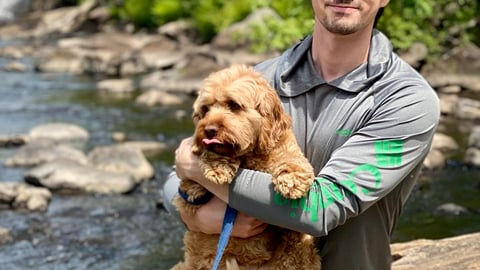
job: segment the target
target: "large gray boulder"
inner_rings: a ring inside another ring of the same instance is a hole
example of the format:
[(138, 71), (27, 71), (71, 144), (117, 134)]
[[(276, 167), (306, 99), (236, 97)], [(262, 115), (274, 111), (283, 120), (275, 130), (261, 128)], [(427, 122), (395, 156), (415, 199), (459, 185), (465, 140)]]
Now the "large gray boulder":
[(133, 190), (136, 184), (134, 180), (130, 175), (123, 173), (116, 173), (103, 170), (89, 166), (80, 164), (70, 160), (64, 159), (58, 159), (38, 166), (26, 172), (24, 177), (27, 182), (46, 187), (51, 190), (58, 191), (70, 191), (105, 194), (127, 193)]

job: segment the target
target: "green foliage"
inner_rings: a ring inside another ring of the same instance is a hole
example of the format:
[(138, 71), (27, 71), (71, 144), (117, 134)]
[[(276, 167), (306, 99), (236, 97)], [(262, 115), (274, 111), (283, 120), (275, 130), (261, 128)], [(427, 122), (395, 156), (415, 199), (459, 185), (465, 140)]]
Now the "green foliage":
[(474, 26), (471, 23), (473, 19), (479, 16), (477, 0), (461, 0), (457, 1), (441, 0), (391, 0), (377, 26), (381, 30), (389, 36), (394, 46), (398, 50), (406, 50), (415, 42), (423, 42), (428, 47), (431, 54), (435, 55), (441, 53), (446, 49), (461, 42), (471, 42), (475, 36), (472, 34)]
[[(252, 26), (248, 39), (255, 41), (252, 49), (258, 52), (269, 50), (283, 50), (313, 31), (313, 14), (310, 1), (300, 0), (245, 0), (241, 1), (211, 0), (109, 0), (112, 12), (116, 19), (134, 23), (137, 27), (154, 28), (171, 21), (182, 18), (186, 18), (192, 21), (199, 31), (206, 43), (217, 33), (234, 23), (243, 19), (254, 10), (263, 7), (270, 7), (278, 13), (280, 19), (268, 18), (262, 23)], [(480, 31), (478, 26), (480, 18), (480, 5), (477, 0), (460, 0), (456, 1), (442, 0), (391, 0), (377, 26), (382, 31), (389, 36), (396, 50), (406, 50), (415, 42), (422, 42), (427, 45), (431, 54), (438, 54), (459, 43), (475, 41), (480, 44)]]

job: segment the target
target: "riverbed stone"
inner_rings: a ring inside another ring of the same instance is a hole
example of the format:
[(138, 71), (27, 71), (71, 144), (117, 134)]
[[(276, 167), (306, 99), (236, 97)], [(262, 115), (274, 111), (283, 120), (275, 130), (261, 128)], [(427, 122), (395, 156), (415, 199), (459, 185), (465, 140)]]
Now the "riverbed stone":
[(125, 141), (127, 142), (120, 143), (116, 146), (120, 147), (124, 147), (128, 149), (137, 149), (141, 151), (145, 156), (146, 157), (152, 157), (160, 154), (167, 150), (168, 148), (166, 144), (162, 142), (150, 141)]
[(438, 216), (459, 216), (466, 215), (470, 214), (469, 210), (463, 206), (453, 203), (446, 203), (441, 205), (440, 205), (435, 209), (434, 214)]
[(89, 164), (99, 169), (120, 174), (131, 175), (135, 180), (138, 183), (144, 180), (152, 178), (154, 174), (154, 170), (152, 166), (139, 149), (119, 146), (98, 146), (88, 153)]
[(434, 136), (432, 144), (431, 149), (435, 149), (439, 150), (442, 154), (448, 155), (452, 154), (459, 150), (459, 146), (457, 142), (450, 136), (447, 135), (443, 133), (438, 132), (434, 134)]
[(177, 95), (171, 94), (161, 90), (150, 90), (145, 92), (138, 96), (135, 100), (135, 104), (142, 106), (148, 107), (161, 106), (168, 106), (179, 105), (184, 103), (184, 99)]
[(73, 160), (82, 164), (87, 164), (87, 156), (81, 151), (69, 145), (56, 143), (55, 141), (43, 139), (39, 139), (30, 142), (20, 147), (12, 156), (5, 160), (5, 165), (10, 167), (19, 166), (32, 166), (62, 158)]
[(0, 227), (0, 245), (8, 244), (9, 243), (13, 241), (13, 238), (11, 234), (10, 230), (6, 229), (7, 228)]
[(459, 98), (457, 106), (456, 115), (459, 119), (475, 120), (480, 118), (480, 101), (468, 98)]
[(24, 134), (18, 134), (14, 135), (0, 135), (0, 147), (11, 147), (20, 146), (26, 144), (29, 140), (29, 139), (28, 135)]
[(420, 239), (402, 243), (396, 243), (391, 245), (392, 255), (395, 260), (392, 265), (392, 270), (437, 270), (441, 269), (446, 270), (453, 270), (480, 269), (480, 237), (480, 233), (477, 232), (454, 237), (437, 240)]
[(50, 140), (57, 142), (67, 143), (75, 146), (82, 147), (88, 140), (90, 136), (89, 132), (81, 126), (69, 123), (55, 122), (51, 123), (48, 123), (36, 126), (29, 131), (29, 136), (32, 141), (35, 140), (45, 139)]
[(436, 149), (432, 149), (428, 154), (423, 163), (423, 165), (426, 169), (433, 170), (441, 169), (445, 167), (446, 161), (446, 160), (444, 156), (440, 151)]
[(52, 196), (51, 192), (47, 189), (42, 187), (37, 187), (29, 185), (24, 183), (14, 182), (0, 182), (0, 204), (12, 206), (15, 209), (26, 209), (30, 211), (46, 211)]
[(85, 165), (66, 159), (57, 159), (57, 160), (40, 165), (31, 169), (26, 172), (24, 177), (27, 182), (37, 185), (40, 185), (54, 191), (70, 191), (105, 194), (124, 193), (130, 192), (136, 186), (135, 181), (130, 175), (123, 173), (116, 173), (99, 169), (92, 166)]
[(103, 80), (97, 83), (97, 89), (101, 91), (104, 91), (109, 93), (116, 94), (131, 93), (135, 91), (135, 86), (133, 80), (133, 79), (128, 78), (124, 78), (122, 79), (111, 79)]

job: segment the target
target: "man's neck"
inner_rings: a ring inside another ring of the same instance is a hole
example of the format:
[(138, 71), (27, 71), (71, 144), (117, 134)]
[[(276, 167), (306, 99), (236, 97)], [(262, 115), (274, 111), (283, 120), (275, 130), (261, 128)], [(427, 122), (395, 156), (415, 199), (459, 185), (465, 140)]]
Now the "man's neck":
[(336, 35), (328, 31), (320, 25), (316, 25), (313, 33), (312, 50), (311, 52), (315, 67), (318, 72), (327, 83), (344, 75), (358, 66), (367, 61), (370, 45), (372, 31), (370, 27), (353, 34), (347, 35)]

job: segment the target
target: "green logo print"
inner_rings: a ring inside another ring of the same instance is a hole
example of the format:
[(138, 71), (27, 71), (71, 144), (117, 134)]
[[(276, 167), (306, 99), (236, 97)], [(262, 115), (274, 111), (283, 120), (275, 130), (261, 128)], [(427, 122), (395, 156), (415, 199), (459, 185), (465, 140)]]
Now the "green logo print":
[(298, 210), (300, 210), (304, 213), (308, 213), (312, 222), (318, 222), (318, 210), (326, 208), (336, 201), (344, 200), (344, 193), (341, 189), (343, 188), (354, 194), (358, 194), (359, 189), (363, 194), (367, 194), (372, 191), (363, 187), (359, 187), (355, 182), (355, 177), (361, 173), (366, 173), (372, 175), (375, 181), (374, 188), (378, 188), (382, 179), (381, 173), (378, 167), (392, 167), (401, 165), (402, 159), (403, 141), (399, 140), (387, 140), (383, 141), (378, 141), (374, 143), (375, 150), (375, 154), (377, 165), (371, 164), (362, 164), (358, 166), (349, 174), (348, 178), (337, 183), (333, 182), (321, 177), (316, 178), (307, 196), (300, 199), (293, 200), (287, 199), (278, 193), (275, 193), (274, 200), (274, 204), (278, 206), (289, 206), (291, 210), (290, 215), (293, 218), (297, 216)]

